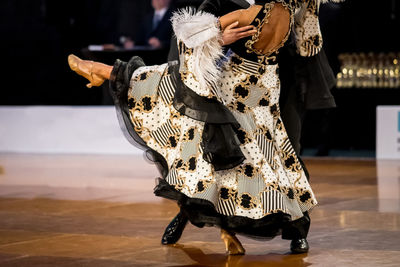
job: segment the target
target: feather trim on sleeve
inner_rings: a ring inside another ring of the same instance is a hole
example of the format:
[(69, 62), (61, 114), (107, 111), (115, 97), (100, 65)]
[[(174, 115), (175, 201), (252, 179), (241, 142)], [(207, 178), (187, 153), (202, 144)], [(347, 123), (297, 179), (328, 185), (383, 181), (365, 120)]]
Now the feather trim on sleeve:
[(171, 20), (174, 31), (177, 39), (181, 41), (189, 48), (193, 48), (193, 54), (191, 58), (192, 68), (190, 71), (194, 74), (195, 78), (203, 89), (208, 88), (209, 91), (215, 84), (219, 78), (220, 70), (217, 64), (217, 60), (221, 58), (223, 55), (222, 47), (220, 43), (221, 37), (221, 32), (219, 26), (219, 22), (218, 18), (211, 14), (204, 12), (198, 12), (194, 9), (188, 9), (182, 9), (174, 13)]
[(198, 12), (192, 8), (187, 8), (185, 9), (181, 9), (174, 13), (171, 19), (172, 24), (175, 34), (177, 38), (183, 41), (188, 48), (192, 48), (196, 47), (209, 40), (215, 38), (220, 38), (220, 30), (218, 26), (219, 24), (218, 18), (213, 15), (212, 14), (200, 11)]

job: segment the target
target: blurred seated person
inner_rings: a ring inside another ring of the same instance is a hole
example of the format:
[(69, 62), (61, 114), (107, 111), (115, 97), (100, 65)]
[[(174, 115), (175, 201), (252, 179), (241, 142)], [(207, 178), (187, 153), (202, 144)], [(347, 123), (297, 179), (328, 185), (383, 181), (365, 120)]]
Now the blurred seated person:
[(155, 11), (145, 16), (145, 17), (138, 33), (134, 41), (128, 37), (122, 37), (121, 41), (123, 44), (125, 49), (132, 49), (136, 46), (149, 46), (155, 49), (168, 48), (170, 43), (172, 32), (172, 26), (170, 20), (172, 15), (172, 11), (171, 0), (151, 0), (153, 9)]

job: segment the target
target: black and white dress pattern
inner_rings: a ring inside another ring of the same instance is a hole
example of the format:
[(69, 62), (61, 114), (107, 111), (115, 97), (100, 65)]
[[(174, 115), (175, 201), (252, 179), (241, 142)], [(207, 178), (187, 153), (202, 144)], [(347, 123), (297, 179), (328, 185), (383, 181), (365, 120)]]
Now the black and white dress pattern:
[[(192, 209), (187, 214), (196, 214), (197, 218), (189, 218), (196, 226), (215, 225), (253, 236), (271, 237), (279, 233), (279, 229), (267, 233), (257, 232), (257, 226), (252, 230), (247, 228), (283, 214), (278, 220), (294, 221), (302, 218), (304, 214), (316, 205), (317, 201), (310, 186), (303, 166), (293, 149), (280, 116), (279, 102), (280, 86), (278, 75), (278, 65), (274, 62), (273, 55), (256, 55), (260, 60), (255, 61), (233, 52), (219, 66), (215, 63), (222, 53), (218, 40), (220, 36), (217, 19), (209, 14), (182, 11), (174, 16), (174, 30), (178, 37), (180, 58), (179, 71), (180, 82), (198, 95), (210, 99), (216, 99), (228, 109), (239, 124), (236, 133), (240, 149), (244, 156), (243, 161), (230, 169), (218, 170), (204, 157), (203, 133), (206, 122), (194, 119), (178, 111), (174, 106), (175, 84), (173, 75), (168, 64), (153, 66), (142, 66), (133, 71), (129, 81), (126, 104), (131, 127), (149, 149), (161, 157), (167, 167), (160, 182), (175, 193), (164, 196), (177, 200), (183, 209), (190, 204)], [(274, 3), (283, 3), (290, 11), (292, 21), (291, 25), (298, 34), (298, 48), (301, 55), (308, 56), (318, 53), (322, 41), (318, 25), (316, 1), (306, 0), (299, 4), (295, 1), (263, 1), (265, 5), (262, 10), (270, 9)], [(191, 29), (195, 25), (203, 29), (195, 39), (190, 41), (182, 31), (189, 31), (184, 26), (186, 22)], [(199, 63), (199, 54), (205, 54), (208, 58)], [(157, 194), (163, 196), (162, 192)]]

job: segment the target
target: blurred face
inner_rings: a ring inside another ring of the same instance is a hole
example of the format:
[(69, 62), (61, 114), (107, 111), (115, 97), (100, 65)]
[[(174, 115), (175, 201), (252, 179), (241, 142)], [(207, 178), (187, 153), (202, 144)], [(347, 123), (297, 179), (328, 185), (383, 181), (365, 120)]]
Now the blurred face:
[(152, 5), (155, 10), (159, 10), (169, 6), (169, 5), (171, 1), (172, 0), (152, 0)]

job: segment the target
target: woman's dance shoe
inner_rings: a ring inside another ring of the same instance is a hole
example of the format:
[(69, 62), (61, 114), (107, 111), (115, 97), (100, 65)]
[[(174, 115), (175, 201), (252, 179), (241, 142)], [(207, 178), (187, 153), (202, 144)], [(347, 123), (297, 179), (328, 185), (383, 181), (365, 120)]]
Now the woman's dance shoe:
[(230, 233), (227, 231), (223, 229), (221, 229), (221, 238), (223, 241), (226, 247), (226, 252), (230, 255), (243, 255), (245, 254), (245, 250), (240, 242), (235, 235)]
[(68, 63), (71, 69), (77, 73), (78, 74), (84, 77), (90, 81), (90, 83), (86, 85), (89, 89), (93, 86), (98, 86), (102, 85), (105, 80), (105, 79), (98, 75), (94, 73), (93, 74), (93, 69), (94, 61), (82, 60), (76, 56), (72, 54), (68, 56)]
[(188, 221), (188, 219), (185, 215), (180, 212), (174, 218), (167, 227), (162, 237), (161, 242), (164, 245), (174, 244), (179, 240)]
[(292, 252), (292, 253), (296, 254), (307, 253), (309, 249), (309, 245), (307, 239), (305, 238), (301, 238), (303, 239), (295, 239), (291, 241), (290, 248)]

